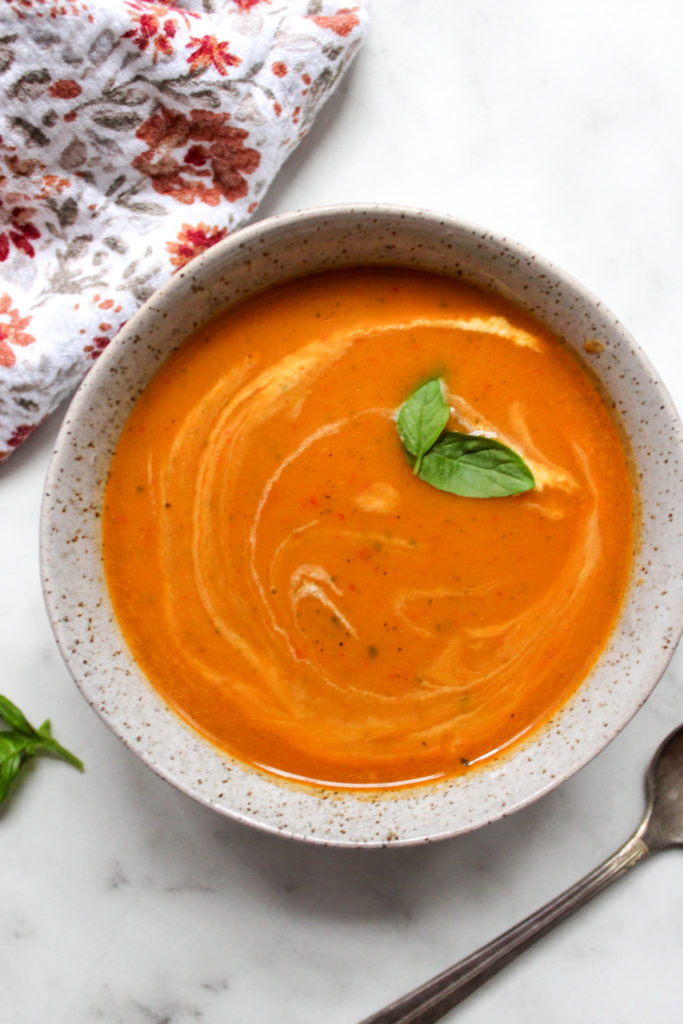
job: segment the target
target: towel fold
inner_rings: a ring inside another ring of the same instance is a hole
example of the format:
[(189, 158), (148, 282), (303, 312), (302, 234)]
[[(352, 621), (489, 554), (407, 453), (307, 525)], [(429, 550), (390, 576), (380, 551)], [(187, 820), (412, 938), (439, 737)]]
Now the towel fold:
[(8, 456), (72, 390), (126, 320), (169, 275), (242, 224), (254, 212), (281, 164), (308, 130), (320, 106), (334, 88), (361, 42), (367, 15), (363, 3), (341, 8), (327, 0), (183, 0), (173, 5), (146, 0), (6, 0), (0, 19), (0, 461)]

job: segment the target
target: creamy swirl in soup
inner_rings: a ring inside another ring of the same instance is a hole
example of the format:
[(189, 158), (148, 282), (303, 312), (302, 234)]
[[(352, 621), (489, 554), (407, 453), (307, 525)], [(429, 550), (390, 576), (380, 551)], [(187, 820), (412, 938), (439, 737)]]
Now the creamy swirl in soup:
[[(103, 535), (106, 574), (117, 617), (139, 666), (169, 705), (210, 741), (244, 762), (290, 778), (342, 787), (400, 786), (465, 771), (541, 726), (576, 690), (602, 651), (617, 617), (632, 560), (634, 503), (625, 450), (615, 423), (587, 372), (561, 342), (513, 306), (458, 281), (408, 270), (360, 268), (317, 275), (275, 288), (223, 313), (191, 337), (161, 368), (134, 407), (114, 455), (106, 493)], [(451, 410), (449, 429), (494, 437), (520, 453), (535, 477), (534, 489), (508, 498), (464, 498), (435, 489), (414, 474), (396, 431), (397, 409), (421, 382), (440, 377)]]

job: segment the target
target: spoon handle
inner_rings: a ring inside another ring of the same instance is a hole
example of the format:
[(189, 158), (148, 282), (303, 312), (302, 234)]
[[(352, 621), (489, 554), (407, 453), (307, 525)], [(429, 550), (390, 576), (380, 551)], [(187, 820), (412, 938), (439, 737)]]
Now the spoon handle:
[(383, 1009), (363, 1020), (359, 1024), (431, 1024), (436, 1021), (557, 924), (576, 910), (651, 852), (640, 834), (636, 833), (629, 841), (593, 871), (563, 893), (475, 952)]

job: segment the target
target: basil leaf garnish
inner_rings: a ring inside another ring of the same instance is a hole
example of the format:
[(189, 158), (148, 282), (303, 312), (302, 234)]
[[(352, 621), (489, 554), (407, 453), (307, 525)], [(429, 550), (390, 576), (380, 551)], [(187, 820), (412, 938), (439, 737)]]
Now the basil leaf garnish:
[(6, 797), (10, 784), (19, 772), (22, 767), (24, 739), (6, 731), (0, 738), (0, 803)]
[(444, 431), (450, 416), (449, 407), (445, 399), (441, 379), (432, 379), (414, 391), (398, 410), (397, 430), (415, 474), (434, 487), (460, 496), (482, 498), (510, 496), (528, 491), (536, 485), (533, 474), (521, 457), (507, 446), (497, 440), (476, 435)]
[(33, 736), (34, 732), (33, 728), (28, 721), (21, 710), (8, 699), (0, 694), (0, 718), (4, 721), (6, 725), (15, 730), (28, 736)]
[(449, 406), (444, 398), (440, 379), (432, 379), (420, 387), (404, 402), (399, 411), (397, 419), (397, 430), (406, 451), (415, 458), (414, 473), (419, 474), (423, 456), (435, 443), (445, 428), (450, 414)]
[(420, 478), (438, 489), (464, 497), (486, 498), (511, 496), (532, 489), (535, 484), (533, 475), (521, 457), (507, 446), (491, 438), (454, 432), (449, 432), (436, 442), (423, 458), (419, 473)]
[(49, 754), (62, 758), (83, 772), (83, 764), (77, 757), (61, 745), (52, 736), (48, 719), (37, 729), (28, 721), (22, 711), (7, 698), (0, 694), (0, 721), (10, 728), (0, 730), (0, 804), (8, 794), (10, 785), (30, 758), (39, 754)]

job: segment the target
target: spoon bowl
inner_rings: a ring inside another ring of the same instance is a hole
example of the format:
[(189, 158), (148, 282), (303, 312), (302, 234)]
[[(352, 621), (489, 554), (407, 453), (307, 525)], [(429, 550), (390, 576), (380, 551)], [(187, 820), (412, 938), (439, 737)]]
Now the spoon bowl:
[(647, 786), (649, 798), (648, 812), (639, 831), (640, 836), (650, 852), (675, 846), (683, 847), (683, 725), (667, 737), (656, 753), (649, 768), (647, 778)]

